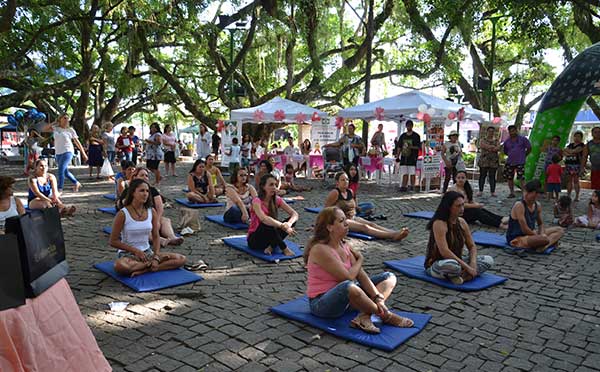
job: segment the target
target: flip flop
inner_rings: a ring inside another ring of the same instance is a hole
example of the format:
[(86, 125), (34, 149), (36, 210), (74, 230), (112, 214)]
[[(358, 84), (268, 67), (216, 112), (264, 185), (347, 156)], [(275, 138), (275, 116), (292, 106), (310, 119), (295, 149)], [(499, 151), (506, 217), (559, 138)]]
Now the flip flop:
[(189, 271), (202, 271), (207, 269), (208, 267), (208, 265), (202, 260), (198, 260), (196, 263), (192, 264), (185, 264), (183, 268)]

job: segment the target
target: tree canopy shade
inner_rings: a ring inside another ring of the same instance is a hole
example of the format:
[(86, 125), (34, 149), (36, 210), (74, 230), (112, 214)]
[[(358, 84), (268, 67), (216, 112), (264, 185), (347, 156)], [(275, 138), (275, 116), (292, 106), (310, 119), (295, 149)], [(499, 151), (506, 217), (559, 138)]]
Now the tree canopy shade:
[[(29, 103), (53, 119), (61, 111), (68, 111), (78, 132), (85, 134), (87, 121), (120, 123), (130, 121), (135, 114), (162, 121), (197, 120), (215, 128), (217, 118), (226, 117), (228, 110), (259, 105), (279, 96), (331, 112), (362, 102), (364, 85), (369, 78), (385, 91), (397, 86), (419, 89), (434, 86), (458, 87), (462, 96), (478, 109), (488, 111), (489, 92), (478, 89), (478, 79), (493, 77), (492, 110), (495, 116), (506, 113), (519, 119), (539, 100), (555, 76), (553, 68), (546, 59), (546, 50), (562, 50), (565, 62), (600, 38), (599, 7), (595, 1), (511, 0), (373, 0), (373, 19), (368, 17), (368, 2), (336, 0), (256, 0), (242, 3), (236, 0), (229, 2), (237, 11), (223, 15), (221, 1), (113, 0), (33, 0), (23, 3), (12, 0), (3, 0), (0, 23), (0, 111)], [(366, 75), (366, 64), (370, 49), (372, 53), (372, 74)], [(496, 23), (496, 43), (492, 38), (492, 18)], [(171, 107), (166, 114), (158, 114), (160, 105)], [(236, 22), (246, 22), (246, 29), (236, 29)], [(596, 102), (587, 101), (594, 110)]]

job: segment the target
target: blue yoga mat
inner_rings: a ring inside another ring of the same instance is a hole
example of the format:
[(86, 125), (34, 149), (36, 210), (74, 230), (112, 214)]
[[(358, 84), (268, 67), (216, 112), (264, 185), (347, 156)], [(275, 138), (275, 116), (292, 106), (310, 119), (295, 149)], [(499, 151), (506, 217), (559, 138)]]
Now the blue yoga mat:
[(422, 219), (430, 220), (433, 216), (434, 215), (434, 211), (418, 211), (416, 212), (404, 213), (405, 218), (406, 217)]
[(106, 194), (102, 195), (102, 197), (109, 200), (114, 201), (116, 200), (116, 195), (114, 194)]
[(237, 230), (241, 230), (248, 229), (248, 225), (244, 223), (233, 223), (225, 222), (223, 218), (223, 215), (208, 215), (204, 217), (209, 221), (213, 222), (226, 227)]
[(441, 279), (434, 278), (426, 274), (425, 267), (424, 269), (425, 256), (419, 256), (401, 260), (385, 261), (384, 264), (389, 267), (400, 272), (409, 277), (425, 281), (451, 289), (462, 291), (475, 291), (480, 290), (505, 282), (507, 278), (488, 273), (484, 273), (478, 276), (473, 280), (466, 282), (461, 285), (456, 285), (449, 281)]
[(323, 208), (324, 207), (305, 207), (304, 210), (310, 213), (320, 213)]
[(176, 269), (163, 271), (146, 273), (132, 278), (119, 275), (114, 270), (114, 261), (109, 261), (93, 265), (95, 268), (103, 272), (125, 285), (138, 292), (145, 292), (158, 290), (166, 288), (178, 286), (202, 280), (203, 278), (199, 275), (180, 268)]
[(199, 208), (216, 207), (220, 207), (225, 206), (225, 203), (219, 203), (221, 202), (213, 203), (195, 203), (191, 202), (186, 198), (177, 198), (174, 200), (178, 203), (190, 208)]
[(597, 235), (596, 236), (596, 241), (600, 241), (600, 234), (599, 234)]
[(407, 340), (421, 331), (429, 321), (432, 316), (428, 314), (423, 314), (393, 311), (398, 315), (409, 318), (414, 322), (413, 328), (402, 328), (381, 324), (381, 320), (374, 322), (377, 327), (381, 329), (381, 333), (376, 335), (366, 333), (366, 332), (350, 327), (350, 321), (358, 315), (357, 311), (347, 311), (343, 316), (334, 319), (317, 317), (311, 314), (309, 308), (308, 298), (305, 296), (280, 305), (270, 308), (271, 311), (281, 316), (307, 324), (344, 339), (350, 340), (354, 342), (387, 351), (392, 351)]
[(285, 198), (282, 199), (288, 204), (293, 204), (297, 201), (295, 199)]
[(225, 244), (233, 248), (244, 252), (260, 259), (270, 262), (274, 262), (277, 260), (287, 260), (296, 258), (302, 256), (303, 252), (298, 246), (298, 245), (285, 239), (285, 241), (289, 249), (290, 249), (296, 254), (293, 256), (286, 256), (281, 253), (278, 249), (274, 249), (273, 255), (268, 255), (264, 254), (262, 250), (254, 250), (249, 248), (247, 242), (246, 235), (241, 237), (234, 237), (226, 238), (222, 239)]
[(541, 254), (550, 254), (555, 248), (555, 246), (548, 247), (544, 252), (537, 252), (533, 249), (525, 249), (511, 246), (507, 243), (505, 234), (500, 234), (483, 231), (474, 231), (472, 235), (474, 242), (479, 245), (486, 246), (496, 247), (505, 249), (514, 253), (518, 253), (527, 252)]
[(102, 208), (98, 208), (98, 211), (109, 214), (114, 215), (118, 214), (117, 213), (117, 211), (116, 207), (104, 207)]
[(372, 241), (375, 240), (379, 239), (373, 236), (357, 232), (349, 231), (347, 235), (348, 237), (352, 237), (364, 240)]

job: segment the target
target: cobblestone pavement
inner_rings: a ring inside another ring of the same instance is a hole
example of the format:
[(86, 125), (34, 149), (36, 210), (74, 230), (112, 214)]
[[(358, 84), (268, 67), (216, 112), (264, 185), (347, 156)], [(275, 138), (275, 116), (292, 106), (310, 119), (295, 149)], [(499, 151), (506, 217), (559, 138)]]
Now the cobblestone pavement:
[[(206, 222), (199, 233), (186, 239), (185, 243), (173, 250), (193, 259), (203, 259), (210, 264), (201, 282), (151, 293), (135, 293), (91, 267), (94, 263), (111, 259), (115, 255), (100, 227), (111, 224), (111, 216), (96, 212), (96, 208), (111, 204), (100, 196), (113, 190), (110, 182), (87, 180), (87, 168), (74, 170), (85, 186), (79, 194), (67, 192), (64, 201), (77, 204), (77, 217), (63, 221), (71, 270), (68, 279), (84, 315), (106, 357), (116, 371), (301, 371), (432, 371), (443, 370), (488, 371), (591, 371), (600, 369), (600, 247), (592, 230), (571, 229), (563, 239), (558, 250), (548, 256), (531, 255), (521, 258), (498, 249), (481, 249), (481, 253), (493, 255), (497, 264), (493, 272), (511, 278), (506, 283), (481, 292), (463, 293), (442, 288), (398, 274), (398, 283), (388, 306), (401, 310), (431, 314), (433, 318), (423, 331), (392, 352), (385, 352), (342, 340), (306, 325), (278, 317), (269, 312), (269, 307), (301, 296), (305, 289), (305, 273), (301, 259), (269, 264), (226, 247), (219, 239), (240, 233)], [(374, 273), (384, 270), (383, 261), (424, 254), (427, 240), (426, 221), (402, 217), (404, 212), (436, 208), (439, 198), (436, 194), (400, 194), (393, 186), (362, 185), (358, 197), (375, 202), (377, 212), (390, 217), (383, 225), (395, 228), (407, 225), (411, 230), (409, 237), (401, 243), (350, 240), (365, 255), (367, 272)], [(305, 230), (314, 220), (314, 215), (304, 212), (303, 206), (321, 206), (326, 191), (318, 181), (311, 181), (316, 188), (303, 194), (307, 200), (293, 205), (300, 214), (295, 241), (303, 246), (310, 236)], [(190, 163), (177, 166), (180, 177), (166, 179), (160, 190), (171, 199), (180, 194)], [(507, 214), (512, 202), (482, 198), (491, 209)], [(123, 300), (131, 304), (125, 312), (109, 312), (107, 303)], [(576, 215), (584, 213), (591, 193), (587, 190), (576, 208)], [(550, 204), (544, 201), (544, 219), (548, 224), (552, 220)], [(25, 180), (21, 177), (16, 187), (18, 196), (25, 197)], [(179, 208), (175, 205), (165, 213), (177, 222)], [(200, 209), (201, 215), (220, 213), (222, 209)], [(17, 174), (16, 168), (3, 167), (3, 172)], [(507, 195), (505, 185), (500, 185), (500, 195)]]

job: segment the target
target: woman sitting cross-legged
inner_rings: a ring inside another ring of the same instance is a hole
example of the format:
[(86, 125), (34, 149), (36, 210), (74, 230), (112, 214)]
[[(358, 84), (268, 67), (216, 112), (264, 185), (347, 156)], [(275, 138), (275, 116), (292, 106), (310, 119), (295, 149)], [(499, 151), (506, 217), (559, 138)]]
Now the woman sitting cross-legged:
[(458, 192), (465, 198), (463, 219), (468, 223), (472, 223), (479, 221), (481, 224), (504, 229), (507, 229), (509, 217), (508, 216), (504, 217), (493, 213), (484, 208), (483, 204), (479, 203), (473, 201), (473, 190), (467, 179), (467, 173), (463, 169), (456, 172), (456, 184), (449, 189)]
[(226, 190), (227, 201), (226, 210), (223, 217), (224, 221), (230, 223), (249, 223), (249, 212), (253, 199), (257, 197), (257, 193), (253, 186), (248, 183), (249, 172), (246, 166), (238, 169), (232, 174), (230, 179), (231, 183)]
[[(477, 249), (466, 221), (460, 217), (463, 213), (465, 200), (463, 195), (455, 191), (448, 191), (444, 195), (433, 217), (426, 226), (430, 231), (426, 259), (424, 264), (427, 274), (435, 278), (448, 280), (457, 285), (473, 279), (493, 266), (495, 260), (490, 256), (477, 256)], [(466, 244), (469, 253), (463, 256), (463, 249)]]
[(31, 209), (40, 209), (58, 207), (61, 216), (72, 216), (76, 210), (76, 206), (67, 206), (63, 204), (58, 195), (56, 177), (52, 174), (48, 173), (48, 167), (47, 162), (43, 159), (38, 159), (34, 164), (34, 169), (32, 175), (29, 179), (28, 207)]
[[(560, 227), (556, 226), (544, 228), (542, 217), (542, 210), (541, 206), (537, 201), (538, 193), (541, 189), (541, 185), (539, 180), (532, 180), (525, 184), (523, 191), (523, 199), (514, 204), (511, 211), (506, 236), (506, 241), (512, 246), (521, 248), (534, 249), (538, 252), (542, 252), (553, 245), (557, 245), (559, 240), (564, 235), (564, 229)], [(538, 226), (536, 233), (536, 222)]]
[(336, 184), (336, 188), (329, 193), (325, 201), (325, 207), (337, 206), (344, 212), (348, 220), (348, 224), (351, 231), (367, 234), (380, 239), (403, 240), (409, 233), (409, 228), (403, 228), (399, 231), (395, 231), (381, 226), (357, 216), (356, 215), (356, 203), (352, 191), (348, 186), (349, 182), (348, 175), (344, 172), (338, 172), (335, 176)]
[[(149, 184), (145, 181), (140, 179), (134, 179), (128, 188), (124, 206), (117, 214), (114, 220), (110, 240), (110, 245), (118, 250), (118, 258), (115, 262), (114, 269), (119, 274), (133, 277), (148, 272), (175, 269), (184, 265), (186, 258), (180, 254), (160, 251), (161, 246), (159, 235), (160, 222), (158, 214), (153, 210)], [(152, 249), (149, 243), (148, 236), (152, 237)]]
[(414, 323), (410, 319), (399, 316), (389, 311), (385, 303), (391, 294), (396, 284), (396, 275), (386, 272), (369, 277), (362, 267), (364, 260), (363, 255), (356, 251), (344, 240), (349, 230), (349, 221), (342, 210), (337, 207), (327, 207), (322, 210), (317, 217), (313, 236), (310, 240), (304, 252), (304, 260), (308, 271), (307, 292), (311, 313), (319, 317), (336, 318), (342, 316), (350, 306), (359, 311), (359, 315), (351, 321), (350, 326), (364, 331), (368, 333), (380, 333), (380, 329), (374, 326), (371, 320), (371, 314), (378, 314), (383, 322), (390, 325), (400, 327), (412, 327)]
[[(184, 239), (185, 238), (176, 236), (172, 225), (172, 221), (167, 217), (164, 216), (164, 206), (163, 199), (159, 191), (154, 187), (150, 185), (150, 191), (151, 199), (154, 211), (159, 221), (159, 231), (161, 238), (161, 246), (172, 245), (179, 245), (183, 243)], [(149, 170), (143, 167), (138, 167), (132, 172), (130, 183), (135, 179), (140, 179), (149, 183)], [(119, 197), (116, 202), (116, 208), (119, 209), (123, 208), (128, 192), (128, 186)]]
[[(276, 195), (277, 191), (276, 184), (276, 178), (270, 174), (262, 175), (259, 185), (258, 196), (252, 200), (252, 206), (250, 212), (250, 223), (247, 238), (249, 248), (256, 250), (263, 250), (265, 254), (271, 255), (274, 248), (279, 247), (283, 254), (287, 256), (293, 256), (294, 252), (288, 248), (284, 240), (287, 235), (295, 235), (296, 233), (294, 226), (298, 219), (298, 213), (287, 204), (283, 199)], [(278, 209), (281, 208), (291, 217), (283, 222), (277, 220)]]
[(191, 202), (198, 203), (209, 203), (216, 202), (214, 185), (211, 180), (211, 175), (206, 170), (206, 164), (203, 159), (199, 159), (194, 162), (193, 166), (188, 175), (187, 183), (189, 191), (186, 196)]

